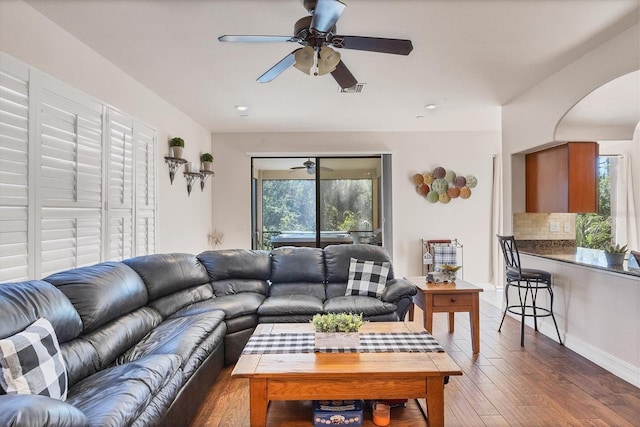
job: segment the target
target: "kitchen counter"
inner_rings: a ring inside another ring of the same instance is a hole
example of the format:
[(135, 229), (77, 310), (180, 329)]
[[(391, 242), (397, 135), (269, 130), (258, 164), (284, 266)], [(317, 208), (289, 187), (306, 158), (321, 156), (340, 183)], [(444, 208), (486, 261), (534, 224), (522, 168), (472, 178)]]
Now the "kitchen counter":
[[(631, 267), (627, 258), (622, 266), (608, 267), (607, 265), (604, 251), (600, 250), (574, 247), (575, 248), (531, 248), (521, 249), (519, 252), (524, 255), (530, 255), (547, 259), (558, 261), (589, 267), (620, 274), (640, 277), (640, 268), (635, 267), (635, 263), (631, 260)], [(627, 257), (631, 256), (627, 253)]]

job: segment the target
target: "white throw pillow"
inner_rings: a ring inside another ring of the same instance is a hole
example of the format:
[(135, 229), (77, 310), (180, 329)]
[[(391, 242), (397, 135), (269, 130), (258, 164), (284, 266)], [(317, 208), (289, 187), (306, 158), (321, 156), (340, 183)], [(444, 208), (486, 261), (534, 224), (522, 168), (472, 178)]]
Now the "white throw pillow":
[(61, 400), (66, 400), (68, 385), (67, 371), (60, 350), (58, 341), (52, 325), (47, 319), (40, 318), (24, 330), (12, 336), (0, 340), (0, 365), (1, 369), (0, 384), (7, 394), (30, 394), (47, 396)]
[(380, 299), (383, 293), (391, 266), (389, 262), (365, 261), (350, 258), (350, 264), (348, 282), (345, 296), (354, 295), (368, 296)]

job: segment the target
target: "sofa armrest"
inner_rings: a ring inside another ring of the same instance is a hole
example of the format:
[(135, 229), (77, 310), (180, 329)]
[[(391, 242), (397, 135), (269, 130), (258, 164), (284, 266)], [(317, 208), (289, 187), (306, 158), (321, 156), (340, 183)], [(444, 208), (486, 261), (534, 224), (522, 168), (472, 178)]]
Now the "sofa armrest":
[(0, 425), (13, 427), (22, 426), (47, 426), (56, 427), (60, 426), (71, 427), (83, 427), (88, 425), (88, 421), (85, 415), (77, 408), (65, 402), (45, 396), (35, 395), (23, 395), (13, 394), (0, 396)]
[(381, 298), (385, 302), (394, 302), (404, 297), (411, 297), (417, 294), (417, 288), (414, 284), (409, 281), (405, 279), (395, 279), (387, 281), (385, 288)]

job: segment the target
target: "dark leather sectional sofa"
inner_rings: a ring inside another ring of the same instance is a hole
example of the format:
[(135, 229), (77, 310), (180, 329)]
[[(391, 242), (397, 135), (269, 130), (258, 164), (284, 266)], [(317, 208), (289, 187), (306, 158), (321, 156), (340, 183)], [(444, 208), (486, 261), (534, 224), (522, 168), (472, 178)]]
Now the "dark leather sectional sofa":
[(370, 321), (397, 321), (403, 319), (416, 292), (415, 286), (406, 280), (395, 278), (391, 269), (382, 299), (363, 296), (345, 296), (350, 258), (378, 261), (391, 261), (384, 248), (368, 245), (334, 245), (323, 249), (282, 247), (272, 251), (232, 250), (209, 251), (199, 254), (158, 254), (129, 259), (122, 262), (108, 262), (53, 274), (45, 279), (18, 283), (0, 284), (0, 339), (16, 334), (42, 316), (51, 322), (58, 338), (68, 374), (69, 392), (65, 402), (42, 396), (0, 394), (0, 426), (121, 426), (188, 425), (224, 365), (235, 363), (257, 324), (271, 322), (308, 322), (316, 312), (361, 312)]

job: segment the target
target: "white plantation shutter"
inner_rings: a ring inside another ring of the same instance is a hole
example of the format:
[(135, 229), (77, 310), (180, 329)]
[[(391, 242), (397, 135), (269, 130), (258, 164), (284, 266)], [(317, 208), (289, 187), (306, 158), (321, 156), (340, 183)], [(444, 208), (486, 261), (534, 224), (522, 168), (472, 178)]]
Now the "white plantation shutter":
[(99, 209), (42, 208), (42, 242), (41, 269), (40, 276), (45, 277), (54, 272), (97, 263), (101, 261), (101, 221), (102, 215)]
[(109, 228), (109, 259), (119, 261), (133, 256), (133, 229), (132, 214), (131, 210), (113, 210), (109, 212), (110, 219)]
[(89, 98), (73, 93), (56, 83), (45, 79), (43, 85), (41, 108), (41, 170), (40, 177), (41, 229), (41, 254), (40, 275), (44, 276), (61, 270), (93, 264), (102, 260), (102, 178), (103, 174), (102, 137), (102, 104)]
[(33, 261), (29, 257), (29, 194), (28, 190), (29, 170), (29, 74), (28, 67), (3, 59), (0, 70), (0, 282), (26, 280), (33, 272)]
[(66, 99), (45, 89), (42, 104), (42, 140), (41, 157), (42, 199), (43, 205), (66, 205), (71, 204), (78, 207), (101, 207), (102, 175), (102, 107), (98, 104), (92, 105), (93, 109)]
[(155, 253), (155, 245), (156, 247), (155, 235), (156, 231), (155, 226), (155, 212), (139, 211), (137, 216), (136, 247), (136, 256), (152, 254)]
[(110, 155), (109, 190), (110, 190), (109, 205), (109, 209), (124, 208), (133, 208), (133, 120), (110, 108), (109, 113)]
[(113, 109), (109, 109), (108, 114), (109, 144), (110, 157), (109, 168), (109, 256), (109, 260), (122, 260), (133, 256), (134, 240), (133, 213), (134, 201), (133, 197), (134, 181), (133, 120)]
[(0, 52), (0, 282), (39, 279), (55, 272), (109, 260), (120, 260), (134, 256), (154, 253), (156, 246), (156, 131), (137, 122), (125, 114)]
[(155, 253), (155, 226), (156, 204), (155, 194), (156, 182), (156, 168), (155, 159), (156, 135), (154, 130), (141, 124), (135, 123), (134, 141), (136, 149), (136, 191), (135, 210), (137, 218), (135, 232), (135, 255), (139, 256)]

